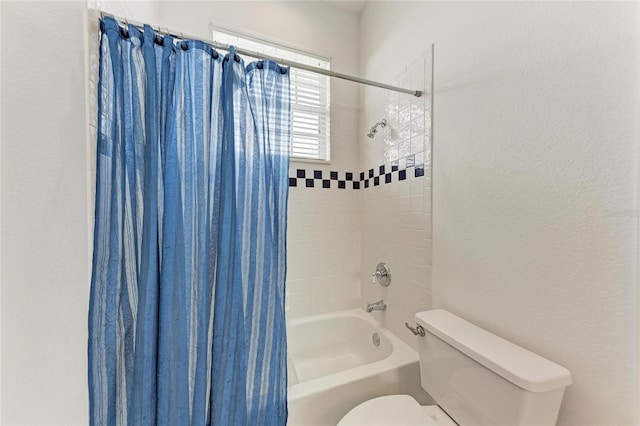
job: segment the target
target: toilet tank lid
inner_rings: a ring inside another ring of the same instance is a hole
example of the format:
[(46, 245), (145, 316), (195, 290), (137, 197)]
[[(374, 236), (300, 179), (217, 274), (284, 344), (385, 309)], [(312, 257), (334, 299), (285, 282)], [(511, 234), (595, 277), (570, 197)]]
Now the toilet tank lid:
[(439, 309), (415, 313), (415, 320), (429, 332), (512, 383), (526, 390), (533, 392), (545, 392), (568, 386), (572, 383), (571, 374), (567, 369), (553, 362), (489, 332), (445, 310)]

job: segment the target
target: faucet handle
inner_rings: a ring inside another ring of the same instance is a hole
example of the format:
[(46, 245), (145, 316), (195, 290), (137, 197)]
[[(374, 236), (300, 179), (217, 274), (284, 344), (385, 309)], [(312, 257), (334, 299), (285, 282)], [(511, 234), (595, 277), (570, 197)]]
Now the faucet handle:
[(372, 274), (372, 284), (379, 283), (381, 286), (386, 287), (390, 285), (391, 279), (391, 275), (389, 267), (385, 263), (381, 262), (377, 265), (375, 273)]
[(425, 337), (425, 333), (426, 334), (424, 329), (421, 325), (417, 325), (415, 328), (409, 325), (409, 324), (405, 322), (405, 326), (415, 335), (417, 336), (418, 335), (422, 337)]

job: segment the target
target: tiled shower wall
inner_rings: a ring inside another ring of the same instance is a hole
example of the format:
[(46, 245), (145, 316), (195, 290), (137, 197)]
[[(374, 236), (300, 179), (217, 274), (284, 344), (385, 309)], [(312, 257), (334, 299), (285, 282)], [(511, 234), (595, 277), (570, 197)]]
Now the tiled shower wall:
[[(358, 307), (361, 299), (360, 294), (360, 196), (359, 191), (353, 189), (353, 181), (347, 181), (346, 173), (355, 170), (359, 161), (357, 142), (359, 109), (332, 104), (331, 115), (331, 164), (293, 161), (290, 168), (291, 185), (289, 195), (287, 253), (287, 320), (311, 315)], [(305, 175), (298, 178), (299, 171), (304, 171)]]
[[(417, 346), (416, 339), (406, 328), (404, 323), (414, 324), (414, 313), (431, 308), (431, 106), (432, 50), (428, 49), (396, 74), (393, 83), (402, 87), (424, 89), (426, 93), (420, 98), (395, 92), (389, 92), (367, 87), (364, 92), (360, 128), (360, 151), (363, 168), (368, 164), (384, 164), (386, 168), (396, 163), (407, 170), (407, 180), (397, 180), (362, 191), (361, 282), (362, 306), (383, 299), (387, 305), (386, 311), (371, 313), (395, 334), (413, 347)], [(372, 282), (371, 276), (378, 262), (385, 262), (391, 268), (392, 282), (388, 288)], [(369, 127), (383, 118), (387, 118), (388, 126), (371, 139), (365, 136)], [(417, 167), (421, 166), (424, 172), (415, 173)]]
[[(425, 90), (425, 94), (420, 98), (363, 86), (363, 104), (357, 117), (357, 111), (332, 105), (332, 160), (330, 164), (293, 162), (290, 169), (289, 230), (288, 245), (288, 319), (362, 306), (383, 299), (387, 305), (386, 311), (371, 313), (403, 340), (415, 348), (416, 340), (404, 326), (405, 321), (412, 324), (414, 313), (431, 308), (431, 95), (432, 51), (429, 49), (398, 72), (393, 81), (395, 85)], [(392, 271), (392, 284), (385, 288), (372, 283), (371, 276), (378, 262), (386, 262)], [(385, 117), (389, 126), (379, 130), (374, 139), (366, 138), (369, 127)]]
[[(390, 190), (420, 186), (420, 195), (412, 198), (404, 197), (401, 201), (421, 202), (420, 206), (407, 206), (407, 212), (423, 212), (422, 188), (425, 170), (423, 143), (401, 157), (388, 158), (389, 162), (364, 168), (359, 167), (358, 135), (358, 111), (346, 108), (333, 106), (332, 116), (339, 117), (332, 125), (332, 150), (341, 153), (328, 164), (292, 162), (289, 176), (290, 195), (289, 203), (287, 307), (289, 320), (304, 316), (358, 307), (361, 303), (361, 258), (365, 241), (363, 231), (367, 217), (365, 201), (377, 197), (379, 188), (386, 194)], [(387, 219), (411, 220), (417, 226), (421, 226), (422, 218), (412, 214), (405, 217), (391, 217)], [(414, 114), (424, 124), (424, 110), (416, 108)], [(401, 232), (395, 239), (404, 242), (406, 233)], [(413, 269), (414, 276), (421, 274)]]

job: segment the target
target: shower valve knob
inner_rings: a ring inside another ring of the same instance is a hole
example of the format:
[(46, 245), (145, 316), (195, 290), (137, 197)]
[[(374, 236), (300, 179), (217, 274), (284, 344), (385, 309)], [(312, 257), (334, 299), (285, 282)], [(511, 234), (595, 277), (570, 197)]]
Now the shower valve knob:
[(385, 263), (381, 262), (376, 266), (376, 272), (372, 274), (372, 285), (377, 283), (384, 287), (389, 286), (391, 281), (391, 275), (389, 267)]

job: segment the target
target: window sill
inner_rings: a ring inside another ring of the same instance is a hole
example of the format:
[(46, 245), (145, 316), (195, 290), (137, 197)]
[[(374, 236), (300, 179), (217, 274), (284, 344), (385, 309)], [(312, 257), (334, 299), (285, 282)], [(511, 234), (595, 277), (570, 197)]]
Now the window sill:
[(326, 160), (314, 159), (298, 157), (291, 157), (290, 160), (292, 163), (295, 162), (306, 163), (325, 164), (327, 165), (331, 164), (331, 160)]

